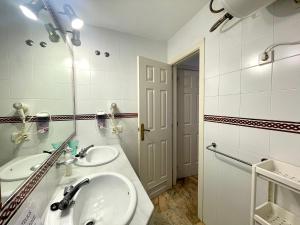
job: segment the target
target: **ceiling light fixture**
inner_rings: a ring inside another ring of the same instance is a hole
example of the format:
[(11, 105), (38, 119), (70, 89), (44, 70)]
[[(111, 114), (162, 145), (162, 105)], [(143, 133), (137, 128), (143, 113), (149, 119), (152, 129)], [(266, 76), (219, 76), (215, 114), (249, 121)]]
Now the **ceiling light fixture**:
[(33, 0), (28, 3), (24, 4), (20, 4), (19, 7), (23, 14), (28, 18), (32, 20), (38, 21), (38, 15), (41, 10), (45, 8), (44, 3), (40, 0)]

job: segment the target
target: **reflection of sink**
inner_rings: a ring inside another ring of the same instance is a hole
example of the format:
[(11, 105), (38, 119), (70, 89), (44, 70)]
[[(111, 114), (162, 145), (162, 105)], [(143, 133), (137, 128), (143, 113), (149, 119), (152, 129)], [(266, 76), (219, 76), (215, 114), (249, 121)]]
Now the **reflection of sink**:
[(47, 154), (41, 153), (43, 154), (38, 154), (12, 160), (12, 161), (7, 163), (0, 168), (0, 180), (3, 182), (7, 182), (23, 180), (27, 178), (37, 169), (37, 165), (39, 165), (43, 163), (49, 156), (49, 154)]
[(79, 166), (90, 167), (94, 166), (98, 166), (109, 163), (110, 162), (114, 160), (118, 157), (119, 153), (118, 149), (115, 148), (110, 146), (97, 146), (90, 148), (87, 152), (87, 153), (85, 157), (78, 160), (75, 164)]
[[(79, 180), (81, 181), (87, 178), (90, 178), (90, 183), (80, 189), (74, 198), (74, 204), (68, 209), (64, 211), (48, 211), (44, 225), (84, 225), (90, 223), (96, 225), (128, 225), (134, 214), (137, 202), (137, 194), (134, 186), (128, 178), (116, 173), (103, 173), (100, 174), (84, 177)], [(51, 202), (51, 203), (61, 201), (63, 196), (63, 191)]]

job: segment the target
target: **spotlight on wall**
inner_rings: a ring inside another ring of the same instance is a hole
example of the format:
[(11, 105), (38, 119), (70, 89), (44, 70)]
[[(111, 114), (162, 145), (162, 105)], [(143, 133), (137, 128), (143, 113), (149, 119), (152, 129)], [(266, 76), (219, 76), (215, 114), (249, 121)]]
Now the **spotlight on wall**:
[(64, 14), (68, 16), (71, 22), (71, 25), (73, 29), (79, 30), (83, 27), (84, 23), (83, 20), (78, 17), (73, 9), (70, 5), (66, 4), (63, 6), (64, 12)]
[(45, 8), (44, 3), (43, 4), (42, 0), (32, 0), (28, 3), (24, 4), (20, 4), (19, 7), (22, 12), (26, 17), (36, 21), (38, 20), (38, 15), (41, 10)]
[(49, 39), (50, 41), (55, 43), (58, 42), (59, 42), (60, 38), (61, 37), (57, 34), (56, 30), (58, 29), (54, 28), (53, 24), (49, 23), (44, 25), (46, 26), (45, 27), (49, 35)]

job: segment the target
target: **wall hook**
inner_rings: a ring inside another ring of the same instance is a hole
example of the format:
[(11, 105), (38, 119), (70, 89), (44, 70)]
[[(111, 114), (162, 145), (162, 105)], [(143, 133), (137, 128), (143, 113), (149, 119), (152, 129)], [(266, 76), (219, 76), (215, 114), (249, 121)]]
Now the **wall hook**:
[(33, 46), (34, 42), (35, 41), (29, 39), (24, 42), (29, 46)]
[(47, 47), (47, 43), (42, 41), (41, 43), (40, 41), (40, 46), (44, 48)]

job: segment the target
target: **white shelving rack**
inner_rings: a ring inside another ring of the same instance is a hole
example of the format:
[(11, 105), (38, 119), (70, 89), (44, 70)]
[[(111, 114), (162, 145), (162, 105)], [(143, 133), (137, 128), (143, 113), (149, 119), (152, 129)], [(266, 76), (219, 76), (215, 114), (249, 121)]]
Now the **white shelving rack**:
[[(252, 181), (251, 214), (251, 220), (250, 225), (260, 224), (261, 225), (300, 225), (300, 217), (282, 208), (276, 204), (276, 191), (278, 186), (288, 189), (299, 194), (300, 194), (300, 167), (296, 167), (292, 165), (278, 161), (274, 160), (267, 160), (260, 163), (253, 165), (252, 170)], [(260, 206), (256, 207), (256, 201), (257, 179), (258, 177), (268, 181), (268, 201)]]

